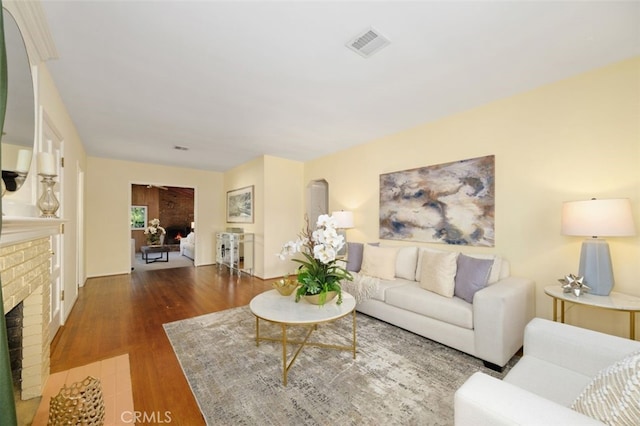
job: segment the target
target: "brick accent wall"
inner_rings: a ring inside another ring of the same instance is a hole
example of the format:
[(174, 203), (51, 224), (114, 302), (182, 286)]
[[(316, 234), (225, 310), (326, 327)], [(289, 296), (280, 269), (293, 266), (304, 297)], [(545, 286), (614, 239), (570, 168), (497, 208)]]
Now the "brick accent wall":
[(22, 375), (22, 399), (28, 399), (40, 396), (49, 374), (50, 360), (49, 326), (50, 310), (50, 278), (51, 256), (50, 238), (41, 238), (36, 240), (24, 242), (0, 248), (0, 277), (2, 281), (2, 287), (4, 306), (4, 311), (8, 312), (19, 303), (23, 302), (24, 315)]

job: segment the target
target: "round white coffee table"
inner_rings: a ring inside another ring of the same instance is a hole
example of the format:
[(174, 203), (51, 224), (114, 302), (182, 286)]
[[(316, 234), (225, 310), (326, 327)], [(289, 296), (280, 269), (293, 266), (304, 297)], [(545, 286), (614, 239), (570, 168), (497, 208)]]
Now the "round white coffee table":
[[(356, 356), (356, 321), (355, 300), (353, 296), (343, 291), (342, 295), (343, 301), (341, 305), (336, 304), (337, 298), (321, 306), (311, 304), (302, 298), (297, 304), (295, 300), (295, 293), (289, 296), (281, 296), (277, 290), (270, 290), (255, 296), (250, 303), (250, 309), (256, 317), (256, 345), (259, 346), (260, 341), (271, 341), (282, 342), (283, 385), (287, 385), (287, 373), (304, 346), (314, 346), (339, 350), (352, 351), (354, 360)], [(331, 322), (344, 317), (352, 313), (352, 344), (348, 346), (334, 345), (308, 341), (309, 337), (319, 324)], [(268, 337), (260, 335), (260, 320), (266, 321), (280, 325), (282, 332), (280, 337)], [(288, 340), (287, 335), (287, 326), (302, 326), (308, 329), (303, 340)], [(287, 344), (295, 344), (300, 345), (289, 362), (287, 359)]]

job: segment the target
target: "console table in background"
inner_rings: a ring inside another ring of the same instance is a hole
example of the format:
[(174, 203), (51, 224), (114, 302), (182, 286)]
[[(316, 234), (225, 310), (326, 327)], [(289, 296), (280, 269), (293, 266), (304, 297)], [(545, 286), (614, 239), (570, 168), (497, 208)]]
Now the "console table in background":
[(254, 233), (223, 232), (216, 233), (216, 262), (219, 266), (227, 266), (232, 276), (236, 270), (239, 278), (241, 273), (244, 272), (252, 276), (254, 269)]
[(577, 296), (572, 293), (564, 293), (563, 288), (558, 285), (553, 286), (547, 286), (544, 290), (547, 295), (553, 298), (553, 320), (557, 322), (557, 302), (560, 301), (560, 322), (565, 323), (565, 302), (589, 306), (599, 308), (624, 312), (628, 312), (630, 317), (629, 322), (629, 333), (630, 339), (635, 340), (635, 313), (640, 311), (640, 297), (633, 296), (613, 291), (607, 296), (600, 296), (587, 293)]

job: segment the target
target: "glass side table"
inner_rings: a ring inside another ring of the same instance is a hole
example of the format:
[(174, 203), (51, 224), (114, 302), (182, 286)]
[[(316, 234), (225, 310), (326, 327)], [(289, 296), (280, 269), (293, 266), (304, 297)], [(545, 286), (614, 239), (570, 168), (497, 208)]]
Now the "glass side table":
[(587, 293), (577, 296), (572, 293), (564, 293), (563, 289), (560, 285), (546, 286), (544, 292), (553, 299), (553, 320), (557, 322), (558, 312), (557, 302), (560, 301), (560, 322), (565, 323), (565, 302), (605, 309), (625, 312), (629, 312), (629, 338), (635, 341), (635, 313), (640, 311), (640, 297), (625, 294), (613, 291), (607, 296), (600, 296)]

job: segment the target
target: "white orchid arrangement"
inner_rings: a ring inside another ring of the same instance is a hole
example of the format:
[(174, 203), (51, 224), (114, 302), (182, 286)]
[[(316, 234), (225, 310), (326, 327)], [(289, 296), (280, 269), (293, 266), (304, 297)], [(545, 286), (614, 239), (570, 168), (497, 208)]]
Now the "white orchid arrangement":
[(301, 253), (305, 259), (292, 258), (294, 262), (300, 263), (296, 280), (301, 284), (296, 293), (296, 302), (304, 295), (313, 295), (320, 294), (320, 304), (324, 303), (328, 291), (336, 291), (338, 295), (338, 304), (342, 303), (342, 296), (340, 284), (341, 280), (353, 280), (352, 275), (344, 268), (337, 264), (337, 254), (345, 243), (344, 237), (338, 234), (336, 220), (331, 216), (326, 214), (319, 216), (314, 232), (310, 230), (308, 219), (306, 219), (306, 227), (295, 241), (290, 241), (284, 244), (281, 251), (278, 255), (283, 260), (288, 256), (293, 256), (297, 253)]
[(154, 218), (149, 222), (149, 226), (144, 230), (144, 234), (148, 236), (148, 239), (155, 242), (159, 241), (161, 235), (166, 234), (166, 230), (160, 226), (160, 219)]

